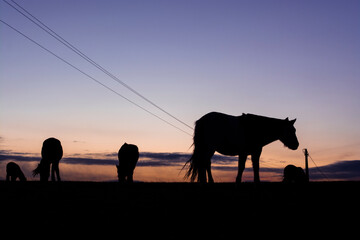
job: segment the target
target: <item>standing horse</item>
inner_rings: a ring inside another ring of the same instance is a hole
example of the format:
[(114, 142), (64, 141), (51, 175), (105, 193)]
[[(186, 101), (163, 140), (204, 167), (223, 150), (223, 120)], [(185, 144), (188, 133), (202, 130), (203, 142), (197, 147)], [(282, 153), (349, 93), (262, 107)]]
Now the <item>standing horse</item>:
[(211, 172), (211, 159), (216, 151), (224, 155), (238, 155), (238, 174), (236, 180), (237, 184), (241, 182), (242, 174), (245, 168), (245, 163), (248, 155), (251, 155), (254, 174), (254, 182), (260, 182), (259, 171), (259, 161), (262, 149), (266, 145), (274, 141), (279, 140), (289, 149), (296, 150), (299, 145), (295, 132), (294, 124), (296, 119), (289, 121), (288, 117), (284, 120), (249, 114), (244, 114), (240, 116), (232, 116), (216, 112), (212, 112), (205, 115), (196, 122), (194, 133), (194, 149), (192, 157), (185, 163), (184, 168), (189, 162), (189, 167), (185, 177), (189, 177), (193, 182), (197, 177), (199, 182), (206, 183), (206, 171), (208, 175), (208, 183), (214, 183)]
[(139, 153), (138, 148), (136, 145), (124, 143), (119, 150), (118, 154), (119, 164), (120, 165), (116, 165), (118, 174), (118, 178), (120, 183), (132, 183), (133, 181), (133, 174), (139, 157)]
[(51, 177), (52, 181), (55, 181), (55, 174), (56, 172), (57, 180), (61, 182), (59, 171), (59, 162), (61, 159), (63, 155), (63, 150), (61, 144), (61, 143), (58, 139), (54, 138), (47, 138), (43, 143), (42, 149), (41, 152), (42, 158), (37, 168), (33, 170), (33, 174), (34, 178), (37, 174), (40, 174), (40, 181), (48, 181), (48, 179), (50, 175), (50, 164), (51, 166)]

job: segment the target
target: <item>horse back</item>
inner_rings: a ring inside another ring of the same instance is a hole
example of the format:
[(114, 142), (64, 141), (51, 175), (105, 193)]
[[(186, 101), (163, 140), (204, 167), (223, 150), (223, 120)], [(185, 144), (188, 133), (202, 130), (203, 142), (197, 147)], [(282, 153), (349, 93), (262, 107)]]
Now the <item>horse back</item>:
[(219, 132), (225, 129), (236, 130), (239, 126), (239, 120), (240, 122), (242, 116), (233, 116), (221, 113), (216, 112), (212, 112), (207, 114), (202, 117), (196, 122), (196, 126), (201, 125), (202, 125), (207, 128), (213, 128), (214, 133), (215, 132)]
[(47, 161), (60, 161), (63, 155), (63, 151), (61, 143), (58, 139), (54, 138), (47, 138), (43, 143), (41, 154), (43, 159)]
[(135, 168), (137, 162), (139, 157), (139, 151), (137, 146), (132, 144), (128, 144), (127, 143), (123, 144), (118, 153), (119, 164), (124, 165), (130, 165), (130, 166)]
[(242, 146), (244, 142), (244, 133), (243, 129), (241, 125), (242, 116), (233, 116), (221, 113), (216, 112), (212, 112), (205, 115), (196, 122), (194, 140), (195, 144), (201, 145), (205, 145), (220, 153), (230, 155), (237, 155), (239, 150), (239, 146)]

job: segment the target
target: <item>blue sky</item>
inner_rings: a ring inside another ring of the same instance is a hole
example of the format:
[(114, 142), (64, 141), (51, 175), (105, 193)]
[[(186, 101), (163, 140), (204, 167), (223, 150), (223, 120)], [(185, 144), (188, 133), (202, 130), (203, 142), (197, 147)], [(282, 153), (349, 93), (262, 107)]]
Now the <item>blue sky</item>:
[[(302, 148), (308, 148), (319, 165), (325, 165), (341, 160), (354, 160), (360, 158), (360, 104), (360, 28), (359, 1), (100, 1), (47, 1), (41, 0), (25, 1), (17, 0), (18, 3), (71, 43), (113, 74), (157, 104), (190, 125), (207, 112), (216, 111), (237, 115), (244, 112), (280, 118), (298, 118), (295, 125), (300, 143), (299, 150), (294, 152), (283, 148), (281, 144), (275, 143), (267, 147), (262, 156), (267, 162), (302, 162)], [(1, 148), (18, 152), (39, 153), (42, 141), (51, 136), (58, 137), (62, 141), (66, 154), (117, 151), (123, 142), (136, 143), (141, 150), (149, 152), (191, 152), (192, 138), (166, 124), (119, 97), (57, 59), (4, 25), (0, 23), (0, 120)], [(192, 134), (191, 130), (178, 123), (119, 85), (48, 35), (1, 0), (0, 5), (0, 18), (82, 70), (142, 106)]]

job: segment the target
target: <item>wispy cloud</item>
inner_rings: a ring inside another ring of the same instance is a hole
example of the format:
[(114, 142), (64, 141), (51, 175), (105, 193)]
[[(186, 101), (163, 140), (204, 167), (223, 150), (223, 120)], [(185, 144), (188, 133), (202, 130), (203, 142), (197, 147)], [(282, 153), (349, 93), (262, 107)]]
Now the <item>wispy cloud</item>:
[(0, 150), (0, 162), (3, 161), (13, 161), (26, 162), (35, 161), (39, 161), (39, 157), (37, 156), (31, 155), (27, 153), (14, 152), (6, 150)]
[(319, 167), (320, 168), (312, 168), (308, 171), (310, 171), (310, 178), (314, 180), (327, 180), (325, 179), (334, 180), (360, 180), (360, 160), (348, 160), (344, 161), (338, 161), (332, 164), (327, 165)]
[[(360, 160), (348, 161), (338, 161), (334, 163), (316, 168), (310, 168), (310, 180), (360, 180)], [(189, 153), (162, 153), (144, 152), (140, 154), (140, 158), (137, 167), (182, 167), (191, 156)], [(75, 154), (72, 156), (63, 158), (61, 162), (69, 164), (92, 165), (113, 166), (118, 164), (117, 155), (116, 153), (107, 153), (105, 154), (99, 154), (89, 155)], [(212, 169), (220, 171), (237, 172), (237, 167), (236, 162), (238, 158), (218, 155), (215, 155), (212, 160)], [(5, 150), (0, 150), (0, 162), (8, 161), (25, 162), (40, 162), (40, 156), (36, 156), (26, 153), (22, 153)], [(271, 168), (261, 167), (260, 172), (281, 175), (283, 172), (283, 168)], [(253, 170), (250, 168), (246, 168), (246, 173)]]

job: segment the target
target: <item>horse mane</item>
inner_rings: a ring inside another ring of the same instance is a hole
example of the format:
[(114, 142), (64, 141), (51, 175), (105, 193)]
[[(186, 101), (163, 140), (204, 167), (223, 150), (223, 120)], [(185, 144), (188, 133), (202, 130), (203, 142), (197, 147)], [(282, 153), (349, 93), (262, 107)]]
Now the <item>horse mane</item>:
[(239, 118), (241, 118), (246, 121), (249, 121), (256, 124), (262, 123), (277, 124), (281, 123), (285, 120), (281, 119), (264, 116), (247, 113), (248, 114), (243, 113)]

